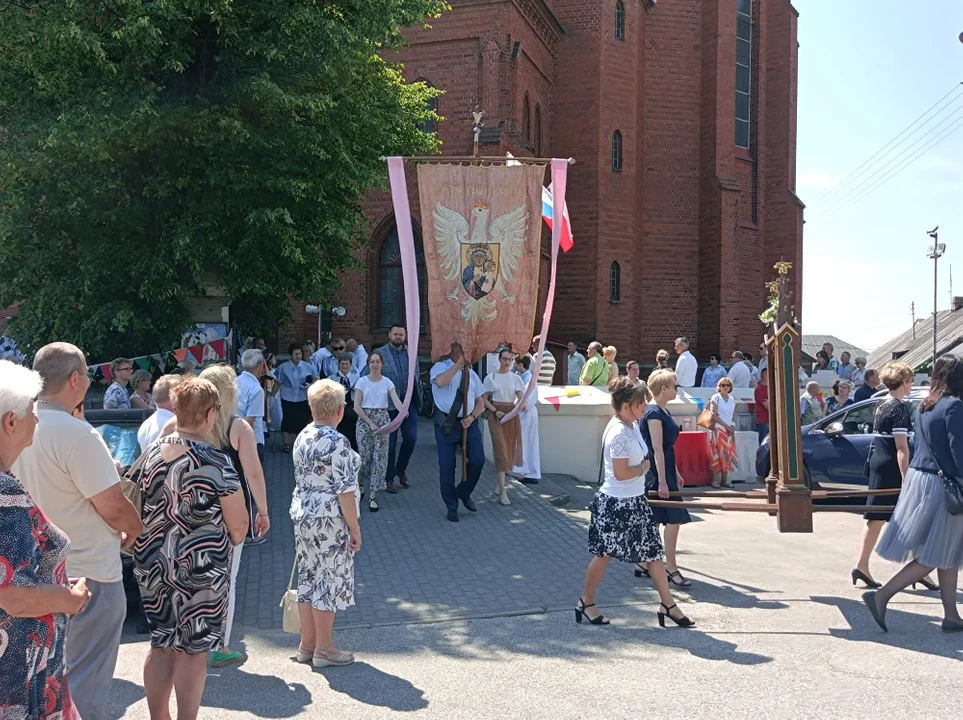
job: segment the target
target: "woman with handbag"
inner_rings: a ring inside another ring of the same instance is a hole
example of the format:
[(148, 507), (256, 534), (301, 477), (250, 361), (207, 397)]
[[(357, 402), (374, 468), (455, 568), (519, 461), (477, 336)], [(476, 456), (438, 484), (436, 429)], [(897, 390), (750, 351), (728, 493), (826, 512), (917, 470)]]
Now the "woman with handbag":
[[(667, 501), (670, 492), (676, 492), (686, 484), (676, 468), (674, 445), (680, 433), (679, 427), (668, 410), (667, 404), (676, 397), (678, 378), (675, 372), (668, 370), (658, 370), (650, 375), (648, 387), (654, 402), (648, 406), (640, 423), (642, 435), (651, 453), (651, 469), (646, 478), (646, 490), (658, 490), (659, 498)], [(678, 568), (676, 553), (680, 528), (691, 521), (690, 513), (682, 506), (679, 498), (680, 507), (657, 507), (652, 509), (653, 521), (664, 526), (665, 567), (669, 582), (680, 587), (690, 587), (692, 583), (682, 575)], [(647, 567), (637, 563), (634, 576), (649, 575)]]
[(734, 436), (734, 421), (735, 399), (731, 394), (733, 389), (733, 381), (726, 377), (718, 381), (717, 391), (711, 398), (709, 408), (712, 419), (712, 425), (710, 431), (710, 467), (713, 473), (711, 487), (732, 487), (728, 477), (728, 473), (737, 468), (737, 454)]
[(295, 484), (290, 513), (294, 525), (297, 575), (297, 606), (302, 640), (296, 656), (297, 663), (311, 663), (315, 667), (352, 664), (354, 657), (333, 644), (333, 626), (336, 612), (354, 605), (354, 556), (362, 544), (359, 516), (359, 474), (362, 458), (351, 448), (347, 439), (336, 430), (345, 411), (345, 392), (342, 385), (330, 379), (316, 381), (308, 390), (308, 398), (313, 420), (296, 438), (293, 453)]
[(258, 456), (256, 438), (250, 423), (236, 415), (237, 402), (236, 373), (230, 365), (215, 365), (202, 371), (200, 378), (210, 381), (218, 391), (220, 406), (211, 434), (210, 441), (213, 446), (229, 453), (239, 477), (250, 521), (245, 541), (234, 546), (229, 597), (222, 649), (211, 653), (211, 666), (219, 667), (237, 663), (244, 659), (244, 654), (230, 649), (230, 644), (236, 596), (236, 582), (242, 551), (245, 544), (259, 544), (266, 539), (266, 534), (270, 528), (264, 472)]
[(882, 558), (895, 562), (909, 562), (880, 589), (863, 593), (863, 599), (873, 617), (883, 630), (887, 631), (885, 616), (888, 602), (895, 594), (920, 581), (936, 568), (944, 614), (941, 629), (945, 632), (963, 632), (963, 622), (956, 604), (958, 573), (963, 566), (963, 359), (952, 355), (939, 357), (935, 365), (929, 395), (923, 400), (916, 414), (915, 448), (898, 502), (876, 552)]

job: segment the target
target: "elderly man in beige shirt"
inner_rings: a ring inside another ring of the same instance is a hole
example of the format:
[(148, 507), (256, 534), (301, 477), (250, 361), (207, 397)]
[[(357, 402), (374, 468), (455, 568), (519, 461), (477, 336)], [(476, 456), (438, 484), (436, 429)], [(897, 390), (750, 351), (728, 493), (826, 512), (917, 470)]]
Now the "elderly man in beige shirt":
[(107, 695), (115, 668), (126, 610), (120, 554), (121, 547), (131, 547), (143, 530), (141, 518), (121, 490), (118, 473), (106, 444), (91, 424), (73, 417), (70, 412), (82, 401), (90, 384), (84, 353), (74, 345), (56, 342), (39, 349), (32, 366), (42, 377), (45, 384), (38, 400), (38, 424), (32, 445), (23, 452), (14, 467), (16, 475), (46, 516), (67, 534), (72, 544), (66, 565), (69, 577), (84, 577), (92, 597), (85, 610), (71, 620), (66, 645), (67, 674), (74, 702), (83, 720), (104, 719)]

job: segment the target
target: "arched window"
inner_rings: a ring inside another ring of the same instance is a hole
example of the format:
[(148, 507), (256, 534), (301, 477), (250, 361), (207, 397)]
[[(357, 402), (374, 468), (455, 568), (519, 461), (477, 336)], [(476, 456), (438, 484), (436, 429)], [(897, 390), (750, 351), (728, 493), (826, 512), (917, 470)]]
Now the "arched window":
[(612, 170), (615, 172), (621, 172), (623, 164), (623, 141), (620, 131), (615, 131), (612, 138)]
[(542, 136), (541, 115), (540, 106), (536, 104), (534, 112), (534, 127), (533, 132), (534, 134), (533, 141), (536, 158), (541, 156), (542, 142)]
[[(405, 319), (404, 287), (402, 272), (400, 246), (397, 228), (393, 227), (382, 243), (379, 256), (378, 276), (379, 288), (377, 325), (382, 328), (387, 328), (396, 323), (403, 323)], [(427, 319), (426, 284), (425, 263), (421, 236), (415, 231), (415, 246), (421, 317), (421, 323), (424, 328)]]
[(620, 302), (621, 287), (620, 266), (617, 261), (612, 261), (610, 268), (610, 302)]
[(625, 7), (622, 1), (620, 0), (616, 3), (615, 16), (615, 39), (620, 40), (625, 40)]
[[(427, 134), (430, 134), (436, 132), (436, 121), (432, 118), (428, 118), (419, 126), (419, 130)], [(437, 111), (437, 97), (432, 97), (426, 101), (425, 106), (427, 110), (433, 113)], [(427, 80), (422, 79), (417, 82), (422, 82), (430, 88), (433, 87)]]
[(531, 122), (530, 103), (528, 93), (525, 93), (522, 106), (522, 131), (525, 138), (528, 141), (531, 137)]

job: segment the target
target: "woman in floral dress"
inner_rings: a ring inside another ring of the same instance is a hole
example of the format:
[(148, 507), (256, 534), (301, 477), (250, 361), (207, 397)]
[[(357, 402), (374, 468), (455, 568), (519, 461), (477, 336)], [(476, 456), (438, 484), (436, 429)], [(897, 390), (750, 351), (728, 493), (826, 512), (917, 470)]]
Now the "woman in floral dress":
[(290, 513), (294, 525), (296, 557), (298, 573), (298, 607), (301, 629), (301, 642), (296, 658), (301, 663), (311, 662), (314, 667), (351, 664), (355, 658), (333, 644), (333, 628), (335, 613), (354, 605), (354, 583), (353, 560), (362, 543), (359, 519), (358, 480), (361, 458), (336, 428), (343, 418), (345, 390), (338, 382), (327, 379), (315, 382), (307, 391), (313, 422), (301, 431), (294, 444), (293, 453), (295, 484)]
[(0, 718), (80, 720), (72, 702), (65, 677), (65, 641), (70, 617), (84, 608), (90, 596), (84, 579), (67, 579), (66, 561), (70, 546), (68, 538), (45, 517), (10, 470), (22, 451), (31, 444), (37, 422), (34, 400), (41, 390), (42, 380), (36, 372), (0, 359)]

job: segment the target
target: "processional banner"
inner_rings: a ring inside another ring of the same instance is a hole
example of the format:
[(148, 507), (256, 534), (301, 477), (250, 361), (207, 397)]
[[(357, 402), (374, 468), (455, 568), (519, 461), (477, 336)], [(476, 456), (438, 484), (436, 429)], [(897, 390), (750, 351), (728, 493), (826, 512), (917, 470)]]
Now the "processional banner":
[(538, 291), (542, 213), (542, 191), (545, 167), (537, 164), (488, 166), (432, 164), (417, 166), (431, 326), (433, 361), (447, 354), (453, 342), (460, 343), (468, 360), (473, 363), (506, 342), (518, 352), (528, 348), (532, 338)]

